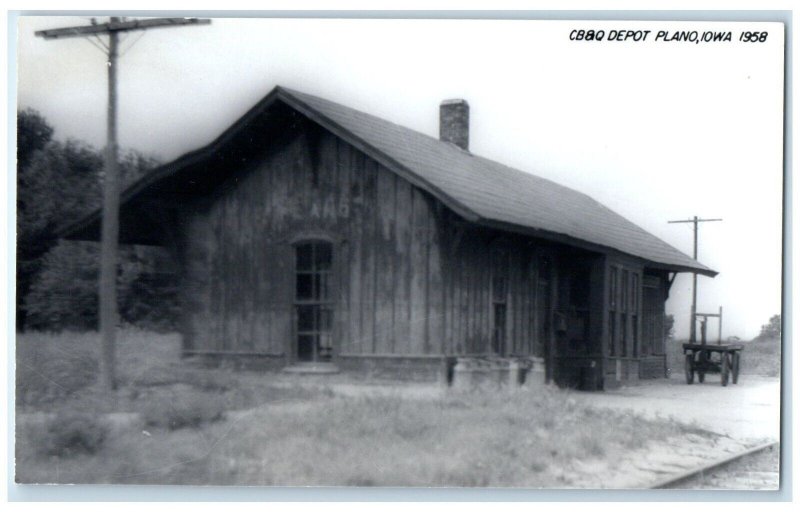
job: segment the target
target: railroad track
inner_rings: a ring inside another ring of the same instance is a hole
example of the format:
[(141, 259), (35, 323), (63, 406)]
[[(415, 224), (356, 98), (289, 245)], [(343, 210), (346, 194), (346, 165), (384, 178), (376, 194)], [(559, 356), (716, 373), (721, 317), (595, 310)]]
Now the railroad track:
[(780, 444), (776, 442), (770, 442), (752, 448), (745, 451), (665, 479), (650, 487), (654, 489), (713, 489), (736, 490), (779, 490), (779, 472)]

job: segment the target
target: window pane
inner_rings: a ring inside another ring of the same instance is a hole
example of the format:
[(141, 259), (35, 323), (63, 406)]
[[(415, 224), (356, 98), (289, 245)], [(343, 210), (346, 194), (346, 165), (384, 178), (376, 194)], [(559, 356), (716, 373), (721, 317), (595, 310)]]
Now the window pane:
[(302, 300), (306, 300), (311, 299), (314, 297), (312, 285), (312, 280), (313, 274), (297, 274), (296, 279), (296, 298)]
[(313, 250), (312, 248), (312, 244), (303, 244), (297, 246), (296, 251), (296, 271), (308, 271), (312, 270), (312, 264), (313, 260), (312, 255)]
[(297, 310), (298, 332), (312, 332), (317, 330), (316, 313), (318, 306), (297, 306)]
[(614, 356), (616, 353), (616, 314), (612, 312), (609, 316), (609, 355)]
[(316, 293), (315, 298), (319, 300), (324, 301), (329, 300), (331, 297), (330, 283), (331, 279), (330, 277), (330, 273), (326, 272), (316, 275)]
[(627, 321), (627, 315), (623, 314), (621, 316), (620, 332), (621, 336), (621, 354), (623, 357), (627, 356), (627, 348), (628, 334), (627, 336), (628, 331), (627, 326), (628, 328)]
[(330, 270), (332, 263), (332, 249), (331, 244), (324, 242), (315, 244), (315, 254), (314, 261), (316, 270)]

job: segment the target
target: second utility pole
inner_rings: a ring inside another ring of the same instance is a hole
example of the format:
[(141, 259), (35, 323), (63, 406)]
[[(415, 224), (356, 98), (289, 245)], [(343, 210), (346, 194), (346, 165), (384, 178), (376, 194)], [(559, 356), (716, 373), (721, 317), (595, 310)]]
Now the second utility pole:
[(104, 167), (99, 296), (99, 310), (102, 350), (101, 363), (102, 381), (107, 389), (113, 390), (117, 387), (115, 360), (116, 331), (118, 318), (116, 281), (118, 253), (119, 223), (119, 181), (117, 131), (117, 95), (116, 91), (119, 33), (161, 27), (170, 27), (211, 23), (209, 19), (185, 18), (166, 18), (124, 21), (118, 17), (111, 17), (109, 23), (97, 24), (92, 20), (92, 25), (38, 31), (34, 34), (48, 39), (56, 39), (70, 37), (86, 37), (108, 35), (107, 57), (108, 77), (107, 138)]
[[(697, 304), (697, 273), (694, 271), (693, 276), (692, 301), (691, 312), (690, 335), (690, 343), (696, 343), (696, 326)], [(698, 255), (698, 223), (703, 222), (722, 221), (722, 219), (701, 219), (694, 215), (693, 219), (683, 220), (668, 221), (668, 223), (693, 223), (694, 230), (693, 249), (693, 258), (697, 261)]]

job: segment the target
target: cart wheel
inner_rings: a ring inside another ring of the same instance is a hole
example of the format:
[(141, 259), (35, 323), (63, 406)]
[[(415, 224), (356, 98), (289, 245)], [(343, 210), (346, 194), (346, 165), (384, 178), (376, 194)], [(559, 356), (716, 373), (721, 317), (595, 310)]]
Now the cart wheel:
[(685, 371), (686, 381), (689, 385), (693, 384), (694, 378), (694, 369), (693, 367), (694, 363), (693, 358), (693, 354), (687, 354), (685, 357)]
[(703, 383), (705, 378), (705, 372), (703, 371), (698, 371), (698, 379), (699, 383)]
[(732, 375), (732, 380), (733, 384), (737, 384), (738, 380), (740, 365), (740, 355), (737, 351), (733, 356)]
[(720, 364), (721, 368), (721, 386), (728, 386), (730, 364), (727, 355), (723, 354)]

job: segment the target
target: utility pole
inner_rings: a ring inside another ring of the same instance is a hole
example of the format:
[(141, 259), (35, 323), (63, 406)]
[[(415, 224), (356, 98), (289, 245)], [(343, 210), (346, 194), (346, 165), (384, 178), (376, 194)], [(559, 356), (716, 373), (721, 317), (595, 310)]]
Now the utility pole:
[[(111, 17), (108, 23), (97, 24), (93, 18), (91, 25), (37, 31), (34, 35), (48, 39), (56, 39), (74, 37), (96, 37), (107, 53), (108, 83), (107, 132), (104, 167), (100, 273), (99, 288), (100, 327), (102, 342), (102, 352), (101, 363), (102, 381), (107, 389), (112, 390), (116, 389), (115, 349), (118, 318), (116, 286), (119, 228), (119, 181), (117, 131), (117, 67), (119, 40), (119, 34), (123, 32), (190, 25), (209, 24), (212, 20), (193, 18), (157, 18), (141, 20), (127, 20), (117, 17)], [(109, 40), (107, 47), (99, 38), (100, 35), (107, 35)]]
[[(694, 271), (693, 276), (692, 301), (691, 312), (690, 335), (690, 343), (696, 343), (696, 337), (697, 293), (697, 273)], [(708, 222), (721, 221), (724, 219), (701, 219), (694, 215), (693, 219), (668, 221), (668, 223), (693, 223), (694, 232), (693, 247), (693, 258), (697, 261), (698, 253), (698, 223), (703, 222)]]

